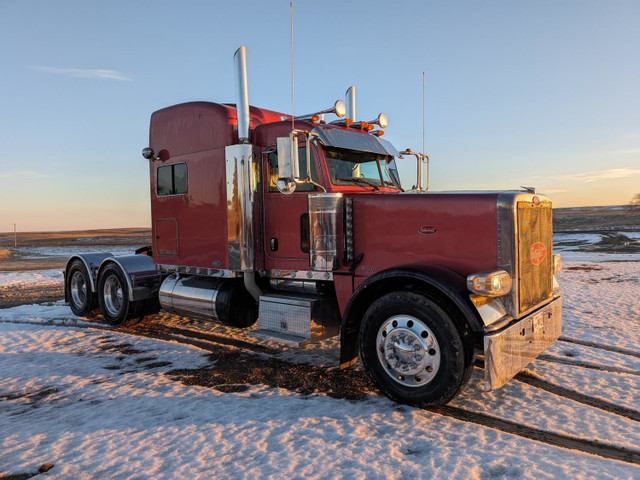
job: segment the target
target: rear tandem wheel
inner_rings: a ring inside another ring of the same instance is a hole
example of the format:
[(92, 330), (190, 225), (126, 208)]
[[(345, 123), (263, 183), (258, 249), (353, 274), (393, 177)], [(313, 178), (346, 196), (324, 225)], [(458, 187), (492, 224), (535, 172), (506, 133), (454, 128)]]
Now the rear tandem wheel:
[(121, 269), (116, 264), (109, 264), (100, 272), (98, 280), (98, 300), (101, 312), (106, 321), (112, 326), (116, 326), (132, 318), (140, 316), (143, 313), (144, 301), (139, 301), (135, 302), (130, 299), (127, 283)]
[(65, 287), (70, 307), (72, 311), (75, 315), (83, 317), (95, 310), (97, 307), (97, 295), (91, 291), (91, 280), (85, 265), (82, 261), (76, 259), (71, 263), (66, 276), (66, 283)]

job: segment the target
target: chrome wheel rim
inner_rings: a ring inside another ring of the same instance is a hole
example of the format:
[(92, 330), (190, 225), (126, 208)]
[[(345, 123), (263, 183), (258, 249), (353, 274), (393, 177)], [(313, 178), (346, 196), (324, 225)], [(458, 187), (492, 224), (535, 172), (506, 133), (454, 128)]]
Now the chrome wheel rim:
[(103, 291), (104, 305), (107, 312), (112, 316), (117, 316), (121, 311), (123, 303), (123, 294), (122, 287), (118, 279), (114, 275), (110, 275), (105, 281)]
[(431, 382), (439, 370), (441, 359), (441, 351), (437, 340), (431, 329), (420, 320), (412, 316), (406, 315), (398, 315), (387, 319), (381, 326), (377, 334), (376, 345), (378, 358), (385, 372), (396, 382), (407, 387), (420, 387)]
[(72, 275), (70, 285), (71, 298), (75, 306), (79, 308), (83, 307), (87, 301), (87, 286), (84, 277), (80, 271), (76, 270)]

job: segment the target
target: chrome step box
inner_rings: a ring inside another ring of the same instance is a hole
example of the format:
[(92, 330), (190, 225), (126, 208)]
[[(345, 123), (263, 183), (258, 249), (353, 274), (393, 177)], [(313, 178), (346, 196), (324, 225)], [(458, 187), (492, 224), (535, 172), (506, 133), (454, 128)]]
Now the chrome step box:
[(294, 346), (301, 346), (308, 343), (312, 343), (339, 334), (340, 319), (335, 303), (325, 298), (312, 296), (271, 294), (260, 296), (258, 325), (259, 329), (250, 334), (256, 338), (269, 340)]

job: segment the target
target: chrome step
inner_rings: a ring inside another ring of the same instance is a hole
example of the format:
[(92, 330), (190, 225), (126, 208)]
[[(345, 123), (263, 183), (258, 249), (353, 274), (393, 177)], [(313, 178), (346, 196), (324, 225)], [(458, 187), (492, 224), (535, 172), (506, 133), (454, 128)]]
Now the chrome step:
[(311, 342), (311, 338), (307, 338), (301, 337), (294, 335), (282, 333), (266, 330), (255, 330), (257, 331), (250, 332), (249, 335), (257, 339), (262, 340), (266, 340), (275, 342), (283, 344), (294, 347), (299, 347)]
[(268, 340), (298, 347), (308, 343), (316, 342), (339, 334), (339, 313), (336, 306), (325, 298), (317, 296), (300, 295), (268, 294), (260, 297), (259, 308), (258, 329), (250, 334), (256, 338)]

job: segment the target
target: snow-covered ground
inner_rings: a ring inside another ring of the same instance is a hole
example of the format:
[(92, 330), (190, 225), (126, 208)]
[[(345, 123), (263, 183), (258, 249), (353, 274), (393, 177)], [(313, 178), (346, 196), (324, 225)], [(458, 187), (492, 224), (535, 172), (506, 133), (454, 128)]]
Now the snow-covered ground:
[(62, 269), (53, 269), (51, 270), (40, 270), (17, 272), (0, 272), (0, 292), (6, 290), (28, 286), (38, 287), (56, 285), (61, 285), (63, 282), (63, 274)]
[[(467, 389), (450, 406), (456, 412), (468, 412), (469, 420), (452, 415), (399, 405), (372, 392), (364, 401), (350, 401), (321, 395), (305, 395), (257, 384), (241, 392), (225, 393), (213, 389), (186, 385), (164, 374), (170, 370), (216, 365), (207, 350), (113, 331), (98, 323), (79, 320), (63, 304), (20, 306), (0, 311), (0, 475), (36, 472), (44, 462), (56, 465), (44, 475), (53, 478), (439, 478), (499, 479), (503, 478), (640, 479), (640, 265), (638, 255), (611, 263), (591, 254), (566, 263), (559, 277), (564, 293), (564, 337), (528, 367), (525, 372), (496, 392), (482, 393), (482, 371), (476, 370)], [(59, 279), (54, 272), (0, 274), (0, 286)], [(595, 443), (621, 455), (619, 459), (584, 452)], [(555, 438), (574, 440), (585, 448), (566, 446)], [(522, 427), (518, 433), (508, 433), (507, 423)]]

